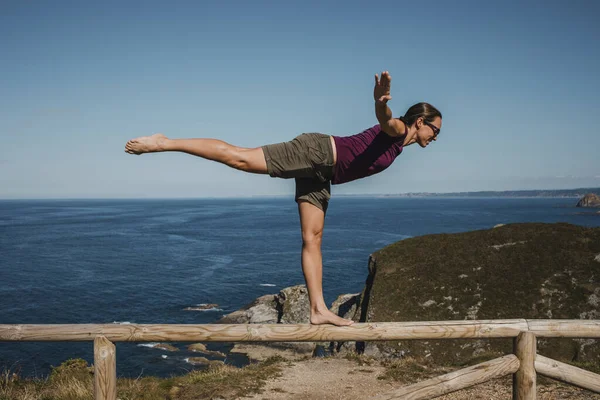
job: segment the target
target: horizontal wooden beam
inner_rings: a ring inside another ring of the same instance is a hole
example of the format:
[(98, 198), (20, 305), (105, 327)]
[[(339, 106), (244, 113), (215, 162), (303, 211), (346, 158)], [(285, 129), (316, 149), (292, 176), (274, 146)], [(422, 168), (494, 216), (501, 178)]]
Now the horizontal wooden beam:
[(339, 327), (330, 325), (290, 324), (73, 324), (15, 325), (0, 325), (0, 341), (93, 341), (96, 336), (102, 335), (112, 342), (129, 341), (142, 342), (165, 341), (248, 342), (360, 341), (384, 341), (422, 339), (495, 338), (514, 338), (522, 331), (531, 331), (538, 337), (567, 337), (600, 338), (600, 320), (538, 320), (510, 319), (508, 320), (479, 320), (357, 323), (347, 327)]
[(430, 399), (486, 382), (486, 381), (515, 373), (519, 368), (520, 363), (517, 357), (513, 354), (498, 358), (444, 375), (403, 387), (394, 391), (374, 397), (373, 400), (407, 400)]
[(551, 359), (538, 354), (536, 357), (535, 366), (537, 372), (542, 375), (564, 382), (598, 393), (600, 393), (600, 375), (594, 373), (574, 366)]
[(527, 323), (530, 331), (536, 335), (536, 337), (561, 337), (584, 338), (600, 338), (600, 320), (585, 320), (581, 319), (573, 320), (529, 320), (528, 318)]
[(196, 325), (158, 324), (149, 325), (141, 324), (83, 324), (61, 325), (0, 325), (0, 341), (92, 341), (97, 335), (102, 335), (112, 342), (127, 341), (145, 342), (164, 341), (249, 342), (356, 341), (373, 341), (419, 339), (489, 338), (516, 337), (520, 331), (527, 330), (527, 323), (523, 320), (463, 321), (407, 322), (356, 323), (351, 326), (341, 327), (330, 325), (290, 324), (200, 324)]

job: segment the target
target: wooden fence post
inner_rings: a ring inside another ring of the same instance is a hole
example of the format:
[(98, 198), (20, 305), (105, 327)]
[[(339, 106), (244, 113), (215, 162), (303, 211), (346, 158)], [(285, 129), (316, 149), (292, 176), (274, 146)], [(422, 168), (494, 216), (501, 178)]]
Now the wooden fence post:
[(514, 340), (514, 352), (520, 362), (520, 368), (513, 376), (513, 400), (536, 400), (536, 372), (535, 368), (536, 348), (536, 335), (530, 332), (521, 332)]
[(115, 345), (103, 336), (96, 336), (94, 340), (94, 395), (95, 400), (116, 400), (116, 350)]

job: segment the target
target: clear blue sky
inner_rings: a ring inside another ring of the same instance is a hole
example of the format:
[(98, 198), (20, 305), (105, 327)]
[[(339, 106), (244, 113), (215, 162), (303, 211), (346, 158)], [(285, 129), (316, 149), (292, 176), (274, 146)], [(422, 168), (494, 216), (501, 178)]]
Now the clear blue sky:
[(600, 2), (596, 1), (380, 1), (376, 2), (282, 1), (138, 1), (1, 1), (0, 7), (0, 198), (78, 198), (248, 196), (293, 194), (293, 181), (248, 174), (192, 156), (174, 153), (132, 156), (122, 150), (129, 138), (160, 132), (172, 137), (215, 137), (247, 148), (289, 140), (304, 131), (343, 135), (355, 134), (375, 124), (372, 94), (373, 74), (388, 69), (393, 77), (391, 108), (398, 117), (413, 103), (427, 100), (441, 110), (445, 118), (439, 140), (424, 150), (415, 145), (406, 148), (393, 165), (379, 175), (332, 188), (334, 193), (388, 193), (569, 188), (600, 185), (600, 136), (597, 113), (600, 108)]

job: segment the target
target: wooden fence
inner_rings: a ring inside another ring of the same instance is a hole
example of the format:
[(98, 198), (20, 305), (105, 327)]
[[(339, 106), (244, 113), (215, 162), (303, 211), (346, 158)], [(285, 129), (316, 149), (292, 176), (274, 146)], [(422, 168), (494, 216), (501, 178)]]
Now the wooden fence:
[(538, 320), (512, 319), (504, 320), (411, 322), (357, 323), (345, 328), (328, 325), (288, 324), (183, 324), (126, 324), (0, 325), (0, 341), (94, 341), (95, 400), (116, 400), (116, 351), (114, 342), (137, 342), (172, 341), (183, 342), (257, 342), (350, 341), (386, 341), (416, 339), (420, 340), (482, 338), (514, 338), (514, 353), (418, 383), (373, 398), (379, 400), (406, 399), (430, 399), (513, 373), (513, 399), (531, 400), (536, 398), (536, 373), (600, 393), (600, 375), (538, 355), (536, 349), (536, 337), (600, 338), (600, 320)]

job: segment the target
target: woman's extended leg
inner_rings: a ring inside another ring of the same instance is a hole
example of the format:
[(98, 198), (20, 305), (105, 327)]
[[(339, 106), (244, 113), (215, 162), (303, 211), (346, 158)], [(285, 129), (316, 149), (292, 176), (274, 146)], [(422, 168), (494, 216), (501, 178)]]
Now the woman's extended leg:
[(245, 148), (234, 146), (218, 139), (170, 139), (160, 133), (155, 135), (136, 138), (128, 141), (125, 147), (125, 152), (132, 154), (141, 154), (154, 152), (175, 151), (183, 152), (225, 164), (233, 168), (249, 172), (261, 174), (267, 174), (267, 166), (262, 148)]
[(299, 201), (298, 206), (300, 217), (302, 236), (302, 267), (309, 295), (310, 307), (310, 322), (313, 324), (332, 324), (340, 326), (351, 325), (354, 321), (341, 318), (329, 310), (324, 301), (322, 286), (322, 258), (321, 247), (325, 215), (323, 211), (314, 205), (306, 201)]

